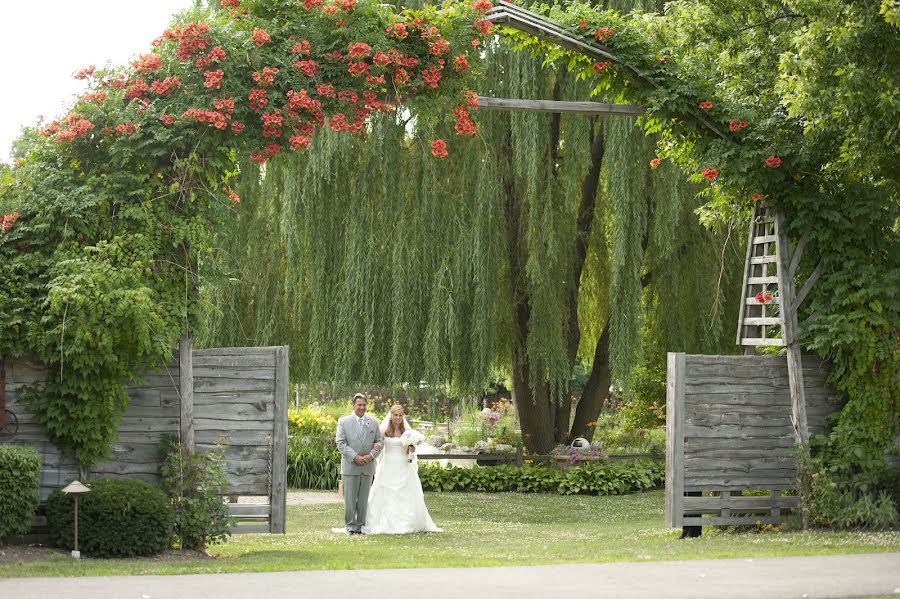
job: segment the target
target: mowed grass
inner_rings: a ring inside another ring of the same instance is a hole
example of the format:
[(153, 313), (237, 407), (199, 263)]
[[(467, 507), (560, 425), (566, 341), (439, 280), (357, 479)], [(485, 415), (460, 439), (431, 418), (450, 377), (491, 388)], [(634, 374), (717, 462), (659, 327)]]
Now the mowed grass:
[(708, 528), (700, 539), (679, 540), (679, 531), (663, 527), (663, 491), (610, 497), (466, 493), (426, 494), (426, 500), (435, 521), (445, 533), (402, 536), (349, 536), (332, 533), (330, 528), (342, 525), (343, 505), (331, 504), (288, 507), (287, 535), (239, 535), (211, 551), (217, 558), (108, 560), (86, 559), (76, 562), (58, 553), (43, 561), (20, 563), (0, 562), (0, 577), (207, 573), (323, 569), (349, 569), (527, 565), (560, 563), (727, 558), (752, 558), (799, 555), (900, 551), (900, 531), (862, 532), (738, 532)]

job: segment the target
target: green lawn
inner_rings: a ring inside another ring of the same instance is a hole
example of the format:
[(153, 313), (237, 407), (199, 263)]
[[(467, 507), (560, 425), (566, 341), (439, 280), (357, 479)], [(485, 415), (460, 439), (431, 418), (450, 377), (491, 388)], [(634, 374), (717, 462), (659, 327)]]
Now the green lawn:
[(445, 529), (445, 533), (397, 537), (377, 536), (350, 537), (331, 533), (331, 527), (341, 525), (343, 509), (340, 504), (288, 507), (288, 535), (242, 535), (233, 537), (228, 544), (212, 549), (219, 559), (193, 559), (73, 560), (57, 553), (46, 560), (19, 564), (0, 559), (0, 577), (135, 574), (162, 574), (322, 569), (388, 568), (547, 564), (552, 563), (663, 560), (900, 551), (900, 531), (872, 532), (726, 532), (708, 529), (700, 539), (678, 540), (678, 531), (663, 527), (663, 491), (613, 497), (464, 493), (427, 494), (426, 498), (435, 522)]

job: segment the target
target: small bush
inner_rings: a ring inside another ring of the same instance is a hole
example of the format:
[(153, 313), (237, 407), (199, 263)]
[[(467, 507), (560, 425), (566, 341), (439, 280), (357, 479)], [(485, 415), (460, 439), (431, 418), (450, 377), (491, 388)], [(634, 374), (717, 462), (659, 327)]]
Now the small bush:
[(0, 539), (16, 534), (28, 534), (40, 500), (40, 490), (39, 483), (42, 464), (40, 456), (33, 448), (23, 446), (0, 444)]
[[(159, 489), (143, 481), (124, 479), (107, 479), (88, 482), (91, 492), (81, 495), (79, 499), (79, 549), (89, 555), (96, 557), (122, 557), (147, 556), (162, 552), (169, 546), (174, 524), (173, 514), (166, 495)], [(73, 549), (73, 497), (56, 490), (49, 497), (46, 510), (51, 539), (56, 546)]]
[(341, 457), (332, 437), (291, 436), (288, 442), (287, 471), (287, 487), (292, 488), (297, 488), (321, 490), (331, 490), (337, 488), (340, 475)]
[(478, 468), (444, 468), (438, 465), (420, 464), (419, 473), (424, 491), (462, 491), (517, 492), (523, 493), (534, 492), (557, 493), (563, 495), (583, 494), (596, 495), (615, 495), (652, 489), (663, 483), (665, 474), (664, 463), (657, 460), (632, 460), (619, 462), (592, 463), (563, 470), (547, 466), (497, 466)]
[(647, 429), (660, 426), (665, 424), (666, 388), (666, 370), (659, 368), (651, 368), (637, 367), (632, 372), (627, 384), (625, 394), (625, 405), (619, 410), (622, 423), (626, 429)]
[(210, 545), (225, 542), (230, 534), (229, 528), (233, 523), (222, 497), (227, 491), (224, 453), (222, 449), (201, 453), (185, 451), (173, 436), (165, 436), (162, 442), (163, 463), (161, 467), (161, 487), (169, 498), (174, 515), (176, 545), (181, 547), (201, 550)]

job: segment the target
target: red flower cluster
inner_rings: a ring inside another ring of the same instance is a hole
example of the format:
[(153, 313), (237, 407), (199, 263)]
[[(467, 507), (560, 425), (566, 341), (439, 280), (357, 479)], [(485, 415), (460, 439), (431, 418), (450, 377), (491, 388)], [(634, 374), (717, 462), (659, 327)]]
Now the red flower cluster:
[(350, 74), (356, 76), (363, 75), (368, 73), (371, 65), (363, 61), (357, 62), (350, 62), (347, 69)]
[(448, 52), (450, 47), (449, 42), (442, 38), (436, 39), (436, 41), (429, 43), (429, 54), (436, 56), (440, 56)]
[(466, 72), (469, 68), (469, 64), (465, 55), (457, 55), (454, 59), (454, 68), (459, 72)]
[(221, 130), (226, 129), (228, 125), (226, 116), (222, 112), (192, 108), (190, 108), (181, 115), (185, 119), (190, 119), (200, 123), (206, 123), (211, 127)]
[(344, 12), (349, 12), (353, 10), (356, 4), (356, 0), (334, 0), (335, 4)]
[(259, 88), (252, 88), (248, 95), (249, 105), (252, 110), (260, 110), (268, 104), (268, 100), (266, 96), (266, 90)]
[(179, 45), (176, 51), (177, 58), (184, 61), (189, 60), (198, 53), (210, 45), (210, 41), (207, 35), (209, 31), (209, 25), (205, 23), (190, 22), (182, 27), (178, 26), (167, 30), (163, 33), (163, 38), (168, 40), (177, 41)]
[(161, 58), (158, 54), (153, 53), (149, 54), (140, 55), (137, 60), (133, 61), (132, 65), (138, 73), (147, 73), (155, 71), (161, 68), (162, 65)]
[(702, 172), (702, 177), (706, 179), (711, 182), (716, 178), (719, 172), (717, 168), (711, 169), (704, 169)]
[(315, 61), (310, 59), (311, 60), (305, 60), (297, 61), (293, 63), (293, 67), (300, 70), (308, 77), (315, 77), (319, 72), (319, 66)]
[(275, 77), (278, 73), (280, 69), (276, 68), (265, 67), (260, 71), (253, 72), (251, 76), (253, 81), (258, 85), (264, 87), (273, 84)]
[(422, 79), (426, 88), (436, 89), (442, 76), (437, 67), (432, 66), (432, 67), (422, 70), (421, 75)]
[(231, 130), (236, 134), (240, 134), (245, 128), (245, 124), (240, 122), (235, 121), (231, 123)]
[(251, 159), (259, 164), (263, 164), (270, 158), (281, 152), (281, 148), (280, 145), (274, 142), (270, 142), (260, 151), (255, 150), (250, 152)]
[(772, 300), (773, 296), (768, 293), (758, 292), (755, 296), (756, 301), (760, 304), (764, 304)]
[(738, 121), (732, 118), (729, 123), (729, 127), (730, 131), (734, 132), (738, 132), (747, 127), (746, 121)]
[(608, 61), (601, 62), (595, 62), (592, 67), (594, 73), (598, 74), (610, 67), (611, 63)]
[(313, 9), (322, 5), (322, 0), (305, 0), (304, 4), (304, 8), (308, 11)]
[(227, 54), (221, 47), (217, 46), (211, 49), (205, 56), (198, 57), (195, 64), (198, 70), (200, 70), (221, 62), (227, 59)]
[(119, 136), (130, 135), (134, 134), (137, 130), (137, 125), (128, 122), (119, 124), (115, 128), (115, 134)]
[(763, 166), (765, 168), (779, 168), (782, 164), (782, 160), (778, 156), (771, 155), (764, 161)]
[(283, 124), (283, 118), (281, 114), (277, 112), (272, 113), (263, 113), (261, 116), (261, 120), (263, 124), (263, 137), (269, 137), (278, 138), (282, 135), (280, 129)]
[(373, 57), (373, 62), (376, 66), (380, 68), (384, 68), (392, 62), (391, 58), (387, 55), (380, 51), (377, 51)]
[(308, 135), (298, 134), (290, 137), (289, 141), (291, 149), (295, 151), (299, 149), (305, 150), (311, 145), (312, 141), (312, 136)]
[(9, 231), (15, 222), (19, 219), (20, 215), (18, 211), (15, 211), (9, 214), (5, 214), (2, 218), (2, 223), (0, 226), (5, 231)]
[(655, 169), (659, 166), (661, 162), (659, 158), (655, 158), (650, 160), (649, 165), (651, 169)]
[(593, 35), (597, 41), (597, 42), (602, 43), (612, 38), (615, 33), (615, 29), (610, 27), (601, 27), (593, 32)]
[(56, 121), (51, 122), (46, 128), (40, 131), (41, 136), (53, 136), (57, 141), (64, 142), (72, 141), (74, 138), (86, 136), (94, 127), (93, 123), (85, 119), (82, 119), (80, 113), (71, 113), (63, 119), (62, 125)]
[(240, 8), (240, 0), (220, 0), (220, 4), (223, 8), (227, 8), (236, 9)]
[(91, 103), (100, 103), (106, 100), (108, 96), (108, 93), (104, 91), (86, 94), (82, 99), (84, 102)]
[(493, 7), (492, 3), (488, 0), (474, 0), (471, 4), (472, 9), (478, 11), (476, 12), (485, 13)]
[(305, 55), (308, 56), (311, 50), (311, 45), (309, 41), (303, 38), (300, 42), (296, 43), (292, 48), (291, 52), (294, 54), (300, 54), (301, 56)]
[(457, 135), (466, 136), (473, 136), (477, 133), (477, 128), (475, 124), (471, 119), (468, 111), (464, 105), (460, 104), (455, 107), (453, 113), (457, 120), (455, 127)]
[(218, 110), (222, 111), (227, 119), (230, 119), (232, 113), (235, 106), (235, 102), (233, 98), (225, 98), (221, 99), (214, 100), (214, 107)]
[(228, 195), (229, 199), (235, 204), (241, 203), (240, 202), (240, 198), (235, 192), (231, 191), (230, 191)]
[(763, 200), (767, 198), (769, 194), (764, 194), (754, 193), (751, 197), (751, 199), (755, 202)]
[(409, 33), (405, 24), (403, 23), (397, 23), (387, 27), (385, 31), (388, 36), (399, 40), (403, 40), (407, 37)]
[(704, 101), (699, 103), (698, 107), (701, 109), (706, 110), (713, 108), (714, 104), (710, 101)]
[(209, 89), (221, 89), (221, 81), (224, 74), (222, 69), (218, 69), (214, 71), (206, 71), (203, 73), (205, 78), (204, 86)]
[(272, 40), (268, 33), (264, 30), (259, 28), (255, 28), (251, 36), (251, 38), (258, 47), (260, 47)]
[(368, 43), (362, 42), (357, 42), (348, 44), (348, 54), (354, 58), (368, 57), (371, 53), (371, 48)]
[(82, 80), (91, 77), (95, 73), (96, 69), (95, 65), (88, 66), (90, 67), (80, 69), (73, 74), (73, 78)]
[(400, 86), (404, 86), (409, 82), (411, 77), (409, 73), (406, 69), (402, 68), (398, 68), (394, 70), (393, 76), (393, 80), (396, 85)]
[(173, 116), (166, 114), (159, 116), (159, 119), (164, 125), (169, 126), (175, 123), (177, 119)]
[(473, 109), (477, 109), (479, 106), (478, 96), (476, 92), (472, 91), (467, 91), (464, 95), (466, 100), (466, 104), (469, 108)]
[(336, 95), (333, 85), (327, 84), (319, 84), (316, 88), (316, 93), (321, 96), (326, 97), (334, 98)]
[(165, 79), (153, 81), (150, 86), (150, 91), (161, 97), (170, 95), (173, 89), (181, 86), (181, 81), (176, 77), (166, 77)]
[(436, 157), (442, 160), (448, 156), (447, 148), (445, 140), (440, 139), (436, 139), (431, 144), (431, 154)]
[[(492, 32), (492, 24), (488, 21), (477, 19), (472, 23), (472, 28), (479, 32), (480, 36), (489, 36)], [(473, 40), (473, 45), (475, 45), (474, 42), (478, 40)]]
[(150, 91), (150, 86), (140, 78), (137, 78), (128, 89), (124, 95), (124, 99), (128, 101), (136, 99), (143, 99), (145, 95)]

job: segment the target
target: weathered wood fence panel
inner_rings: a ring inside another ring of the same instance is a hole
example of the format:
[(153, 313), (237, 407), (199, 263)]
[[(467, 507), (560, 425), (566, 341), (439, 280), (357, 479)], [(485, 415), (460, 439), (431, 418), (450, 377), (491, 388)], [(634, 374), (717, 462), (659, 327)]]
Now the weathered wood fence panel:
[[(784, 357), (733, 356), (711, 356), (670, 353), (668, 357), (667, 391), (666, 524), (670, 526), (769, 523), (780, 522), (783, 509), (795, 509), (799, 504), (799, 498), (781, 492), (798, 488), (787, 361)], [(827, 369), (824, 363), (815, 357), (804, 357), (803, 364), (809, 430), (811, 434), (823, 432), (825, 417), (839, 409), (834, 392), (826, 384)], [(744, 496), (746, 491), (766, 491), (766, 496)]]
[[(111, 447), (108, 459), (91, 469), (91, 478), (125, 477), (159, 484), (160, 442), (165, 433), (181, 437), (183, 430), (192, 430), (197, 451), (208, 451), (220, 445), (225, 449), (227, 486), (229, 495), (259, 496), (268, 497), (268, 503), (255, 505), (249, 512), (241, 503), (228, 505), (241, 524), (233, 532), (284, 532), (285, 477), (286, 471), (287, 347), (191, 349), (190, 368), (180, 369), (181, 357), (176, 351), (173, 361), (161, 370), (144, 374), (139, 383), (128, 387), (129, 405), (119, 425), (117, 443)], [(18, 434), (5, 441), (33, 446), (43, 456), (44, 468), (41, 477), (41, 497), (44, 501), (53, 490), (79, 477), (78, 468), (72, 456), (61, 452), (50, 442), (44, 430), (23, 405), (19, 396), (22, 387), (56, 375), (27, 360), (6, 360), (7, 408), (17, 415), (19, 423)], [(182, 405), (182, 389), (192, 389), (192, 399), (184, 394), (191, 405)], [(181, 427), (183, 415), (191, 418), (191, 427)], [(182, 376), (184, 370), (192, 371), (194, 380)]]

